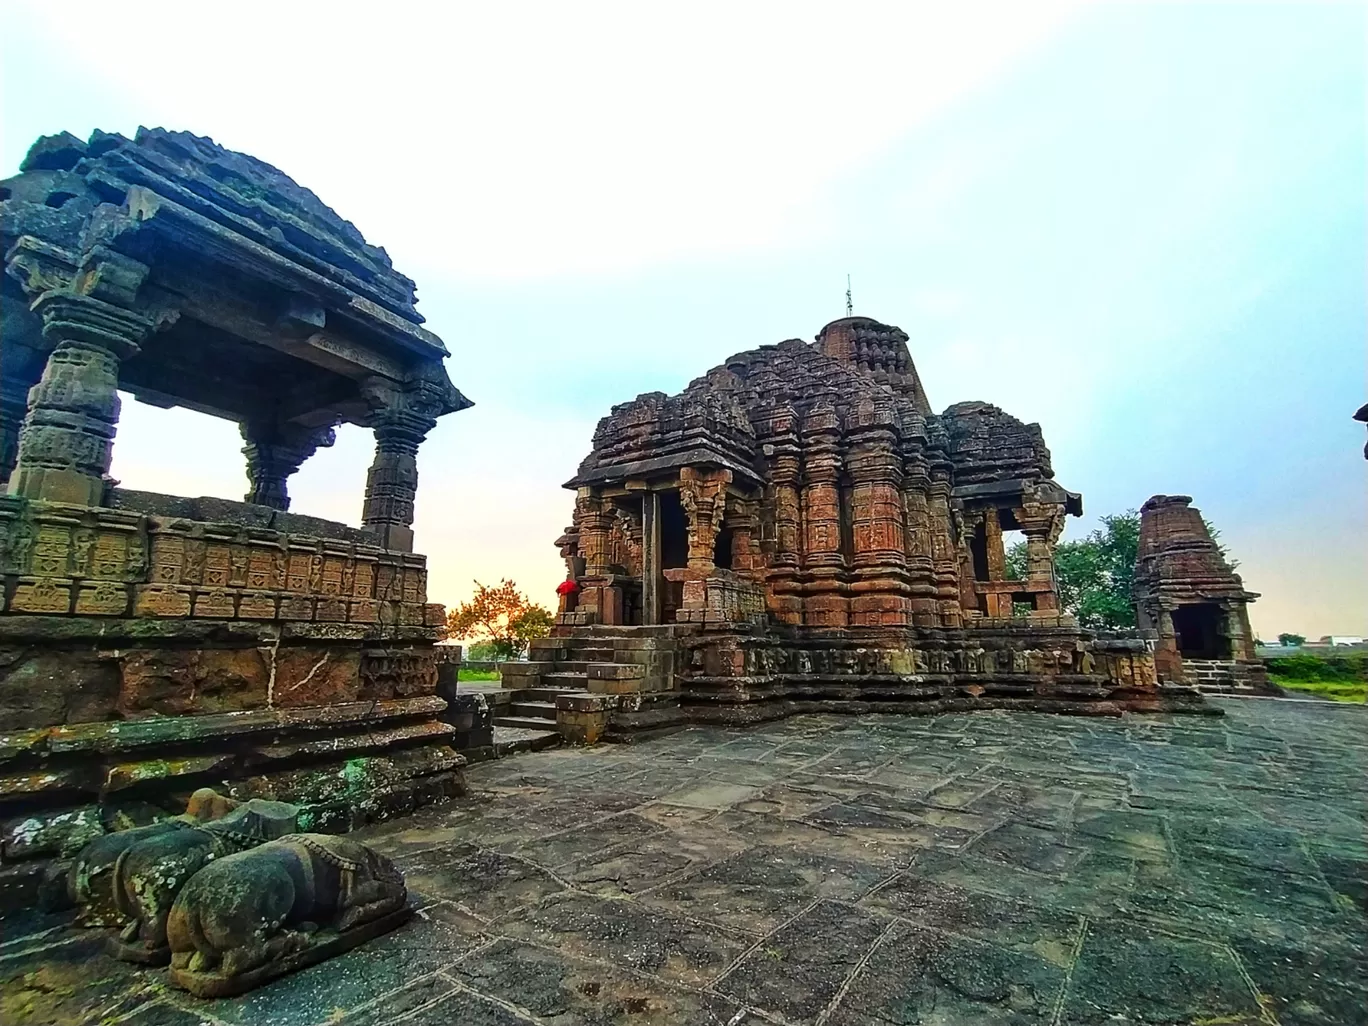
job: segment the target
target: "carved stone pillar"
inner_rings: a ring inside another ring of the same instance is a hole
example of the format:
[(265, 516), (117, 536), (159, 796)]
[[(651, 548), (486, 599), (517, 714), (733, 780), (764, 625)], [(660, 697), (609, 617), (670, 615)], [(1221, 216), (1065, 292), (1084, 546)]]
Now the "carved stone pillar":
[(680, 470), (679, 493), (687, 524), (688, 555), (687, 566), (682, 572), (676, 570), (666, 571), (670, 580), (682, 581), (682, 596), (676, 619), (682, 621), (704, 619), (707, 611), (707, 580), (716, 570), (714, 556), (717, 537), (725, 516), (727, 504), (727, 486), (733, 478), (731, 472), (724, 470), (702, 470), (692, 467), (685, 467)]
[(1027, 502), (1019, 509), (1013, 511), (1026, 539), (1027, 560), (1026, 579), (1035, 594), (1035, 609), (1040, 612), (1058, 611), (1059, 606), (1054, 571), (1053, 551), (1064, 527), (1066, 512), (1063, 504)]
[(1172, 608), (1160, 604), (1156, 618), (1158, 637), (1154, 657), (1158, 680), (1182, 683), (1186, 682), (1177, 633), (1172, 617)]
[(1001, 581), (1006, 579), (1006, 566), (1004, 542), (999, 512), (996, 507), (990, 507), (984, 510), (983, 521), (988, 580), (993, 581)]
[(732, 534), (732, 569), (739, 574), (759, 580), (763, 568), (763, 555), (758, 546), (759, 514), (758, 504), (754, 499), (737, 500), (733, 502), (736, 511), (729, 517)]
[(893, 426), (893, 409), (866, 402), (855, 413), (856, 422), (848, 434), (850, 447), (846, 457), (846, 469), (851, 482), (852, 568), (850, 623), (854, 626), (906, 627), (910, 621), (902, 500), (900, 489), (903, 462), (896, 448), (897, 438)]
[(582, 488), (577, 495), (576, 506), (580, 553), (584, 560), (585, 567), (584, 572), (587, 577), (606, 577), (609, 573), (609, 534), (612, 522), (612, 511), (606, 508), (604, 500), (588, 488)]
[(932, 526), (929, 505), (930, 480), (929, 469), (925, 459), (920, 454), (907, 457), (905, 462), (902, 489), (905, 524), (905, 553), (910, 585), (911, 624), (920, 627), (934, 627), (940, 624), (932, 551)]
[(1244, 602), (1227, 604), (1223, 608), (1225, 623), (1224, 633), (1230, 646), (1230, 656), (1232, 660), (1250, 662), (1257, 661), (1252, 630), (1249, 623), (1248, 608)]
[(931, 479), (928, 502), (931, 524), (932, 555), (940, 622), (943, 627), (957, 628), (963, 625), (963, 611), (959, 591), (959, 568), (957, 564), (957, 540), (954, 536), (950, 499), (951, 490), (949, 464), (936, 463), (931, 465)]
[(8, 492), (35, 499), (89, 506), (101, 505), (120, 408), (117, 392), (120, 361), (138, 353), (139, 343), (154, 329), (150, 320), (102, 300), (64, 290), (44, 292), (31, 308), (43, 318), (43, 337), (54, 346), (39, 382), (29, 391), (27, 411), (20, 433), (17, 461), (8, 483)]
[(658, 492), (648, 490), (642, 493), (642, 621), (645, 626), (662, 623), (663, 610), (662, 603), (662, 565), (660, 519), (660, 497)]
[[(365, 423), (374, 431), (377, 452), (368, 473), (361, 524), (376, 534), (382, 548), (406, 552), (413, 551), (413, 520), (418, 477), (416, 457), (418, 448), (435, 425), (438, 417), (451, 406), (440, 383), (421, 379), (400, 383), (390, 379), (372, 378), (363, 382), (361, 390), (372, 411)], [(446, 389), (455, 392), (447, 382)]]
[(726, 489), (732, 478), (731, 471), (706, 471), (691, 467), (683, 467), (680, 472), (679, 495), (687, 519), (688, 539), (688, 551), (687, 566), (692, 575), (706, 575), (715, 569), (714, 556), (717, 534), (722, 525), (727, 502)]
[(802, 560), (802, 527), (799, 488), (801, 477), (800, 449), (796, 432), (797, 416), (791, 406), (784, 405), (777, 408), (760, 427), (762, 443), (770, 465), (769, 503), (774, 525), (774, 548), (767, 575), (768, 602), (771, 612), (779, 622), (793, 625), (802, 624), (803, 601), (800, 575)]
[(287, 480), (318, 448), (332, 446), (335, 441), (335, 425), (311, 428), (274, 422), (246, 422), (239, 427), (246, 444), (242, 450), (247, 460), (247, 472), (250, 488), (243, 501), (288, 511), (290, 502), (287, 489)]
[(815, 404), (804, 423), (804, 481), (802, 507), (805, 527), (804, 564), (807, 582), (803, 621), (808, 625), (826, 627), (844, 627), (848, 625), (849, 609), (845, 580), (846, 562), (842, 548), (839, 479), (841, 465), (839, 420), (835, 409), (829, 402)]

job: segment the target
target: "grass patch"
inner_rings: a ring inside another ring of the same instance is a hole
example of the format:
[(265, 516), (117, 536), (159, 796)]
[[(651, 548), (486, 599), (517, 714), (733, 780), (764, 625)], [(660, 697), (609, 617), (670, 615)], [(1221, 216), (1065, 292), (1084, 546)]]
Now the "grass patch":
[(1271, 674), (1272, 682), (1285, 689), (1309, 694), (1336, 701), (1363, 704), (1368, 704), (1368, 682), (1361, 681), (1353, 682), (1294, 680)]
[(458, 681), (473, 681), (496, 682), (501, 680), (501, 674), (496, 670), (480, 670), (461, 668), (458, 672)]
[(1324, 653), (1299, 652), (1264, 660), (1271, 680), (1280, 687), (1342, 702), (1368, 703), (1368, 652)]

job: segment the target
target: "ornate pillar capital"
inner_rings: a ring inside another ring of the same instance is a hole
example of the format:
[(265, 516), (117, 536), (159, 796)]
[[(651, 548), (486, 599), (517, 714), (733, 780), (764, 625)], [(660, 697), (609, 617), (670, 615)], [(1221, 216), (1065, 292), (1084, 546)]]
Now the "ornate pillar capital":
[(679, 494), (688, 524), (688, 570), (705, 575), (714, 569), (714, 545), (725, 514), (727, 499), (726, 489), (732, 478), (729, 470), (703, 470), (693, 467), (685, 467), (680, 470)]
[[(67, 288), (53, 288), (39, 294), (30, 309), (42, 318), (44, 338), (53, 346), (39, 382), (29, 391), (26, 415), (20, 432), (17, 463), (7, 485), (10, 493), (43, 500), (89, 506), (101, 505), (120, 406), (117, 394), (120, 361), (138, 353), (140, 343), (158, 327), (154, 320), (89, 294)], [(98, 281), (85, 282), (95, 289)]]
[(414, 508), (418, 479), (416, 453), (440, 416), (472, 405), (450, 382), (440, 364), (423, 364), (402, 381), (376, 375), (363, 381), (359, 391), (371, 410), (362, 423), (373, 429), (376, 439), (376, 455), (368, 473), (362, 520), (362, 525), (375, 531), (383, 547), (412, 552)]
[(242, 450), (247, 460), (247, 472), (250, 488), (243, 500), (285, 511), (290, 504), (286, 480), (319, 448), (332, 446), (335, 442), (335, 424), (312, 427), (268, 421), (248, 421), (240, 425), (241, 434), (246, 444)]

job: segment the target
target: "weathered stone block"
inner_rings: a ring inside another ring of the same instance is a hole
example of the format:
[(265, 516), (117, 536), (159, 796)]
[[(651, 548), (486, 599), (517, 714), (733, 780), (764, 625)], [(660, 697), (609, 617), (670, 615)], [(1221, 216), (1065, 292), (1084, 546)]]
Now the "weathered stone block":
[(238, 617), (242, 619), (267, 620), (272, 620), (276, 618), (278, 610), (278, 599), (274, 593), (258, 591), (244, 591), (239, 599), (238, 610)]
[(555, 664), (551, 662), (511, 661), (498, 664), (502, 676), (506, 678), (513, 677), (528, 677), (539, 676), (546, 673), (554, 672)]
[(282, 708), (321, 706), (357, 700), (360, 689), (360, 650), (330, 645), (326, 648), (304, 647), (281, 648), (275, 655), (275, 677), (272, 691), (273, 705)]
[(191, 614), (193, 589), (189, 587), (173, 585), (152, 584), (136, 586), (134, 590), (134, 615), (140, 617), (187, 617)]
[(115, 581), (83, 582), (78, 593), (75, 610), (76, 615), (109, 616), (123, 616), (127, 614), (130, 604), (130, 588), (125, 584)]
[(67, 579), (55, 578), (37, 578), (21, 577), (8, 607), (10, 613), (65, 614), (71, 610), (73, 581)]
[(314, 600), (310, 597), (294, 594), (281, 595), (279, 606), (279, 618), (283, 620), (292, 620), (311, 621), (314, 616)]
[(130, 652), (122, 661), (118, 709), (121, 716), (130, 717), (185, 715), (259, 708), (266, 705), (270, 678), (270, 651), (254, 648), (232, 649), (143, 649)]
[(222, 587), (209, 590), (200, 590), (195, 593), (192, 615), (198, 618), (225, 619), (234, 619), (236, 615), (236, 595), (232, 592)]
[(589, 663), (586, 669), (586, 675), (589, 680), (638, 680), (645, 676), (645, 671), (643, 667), (636, 664), (622, 663)]
[(114, 716), (119, 686), (119, 674), (115, 662), (92, 651), (67, 651), (26, 646), (6, 646), (0, 649), (0, 721), (6, 730), (19, 730), (67, 723), (102, 720)]

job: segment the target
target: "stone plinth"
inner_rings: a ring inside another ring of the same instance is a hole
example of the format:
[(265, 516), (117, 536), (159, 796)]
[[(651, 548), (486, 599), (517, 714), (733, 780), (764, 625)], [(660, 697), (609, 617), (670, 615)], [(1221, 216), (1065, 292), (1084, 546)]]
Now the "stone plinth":
[(62, 505), (0, 496), (0, 548), (6, 585), (0, 637), (0, 874), (33, 882), (47, 860), (66, 854), (62, 831), (45, 831), (49, 842), (36, 846), (23, 839), (52, 823), (106, 822), (115, 809), (131, 803), (175, 809), (193, 789), (208, 785), (236, 798), (263, 797), (293, 802), (303, 808), (303, 829), (343, 830), (460, 792), (463, 760), (451, 746), (457, 727), (442, 720), (434, 639), (442, 608), (426, 604), (424, 558), (339, 538), (289, 533), (229, 522), (203, 523), (114, 509)]

